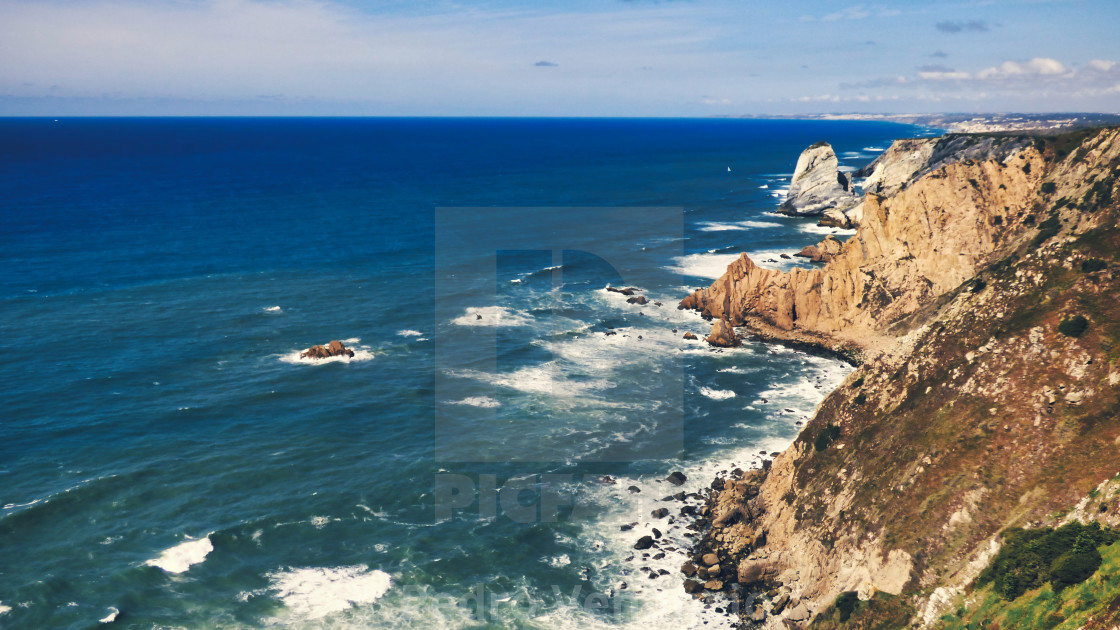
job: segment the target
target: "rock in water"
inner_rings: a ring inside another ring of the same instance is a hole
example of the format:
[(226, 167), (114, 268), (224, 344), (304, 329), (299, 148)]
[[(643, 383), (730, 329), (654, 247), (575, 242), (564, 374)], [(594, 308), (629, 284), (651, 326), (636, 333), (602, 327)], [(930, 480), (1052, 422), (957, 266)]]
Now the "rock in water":
[(346, 348), (344, 344), (338, 340), (332, 340), (326, 347), (319, 345), (315, 345), (300, 354), (300, 358), (320, 359), (324, 359), (336, 356), (347, 356), (351, 358), (355, 355), (351, 349)]
[(807, 246), (795, 255), (801, 257), (805, 257), (810, 258), (812, 262), (828, 262), (840, 253), (842, 246), (840, 241), (830, 235), (814, 246)]
[(684, 484), (687, 479), (685, 475), (679, 471), (673, 471), (665, 480), (674, 485), (679, 486)]
[(860, 199), (852, 190), (850, 177), (838, 171), (838, 160), (831, 146), (825, 142), (819, 142), (804, 150), (798, 160), (787, 197), (778, 210), (782, 213), (797, 216), (819, 216), (829, 209), (837, 209), (841, 212), (856, 205)]
[(706, 340), (711, 346), (728, 347), (735, 347), (741, 343), (735, 334), (734, 329), (726, 319), (721, 319), (716, 321), (709, 336)]
[(331, 356), (327, 348), (321, 345), (314, 345), (300, 354), (300, 358), (323, 359), (328, 358)]

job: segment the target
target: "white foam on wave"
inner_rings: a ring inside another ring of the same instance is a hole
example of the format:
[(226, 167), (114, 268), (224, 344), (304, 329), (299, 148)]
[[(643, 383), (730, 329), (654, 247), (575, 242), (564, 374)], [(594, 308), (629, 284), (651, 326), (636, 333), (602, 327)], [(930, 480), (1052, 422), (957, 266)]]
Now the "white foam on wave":
[(800, 232), (818, 234), (830, 234), (838, 236), (850, 236), (856, 234), (857, 230), (853, 229), (844, 229), (828, 226), (823, 226), (811, 223), (806, 223), (798, 227)]
[(865, 152), (882, 152), (886, 150), (884, 148), (876, 147), (864, 147), (863, 150)]
[(105, 617), (99, 620), (99, 623), (106, 624), (112, 623), (116, 620), (120, 610), (114, 607), (109, 607), (109, 614)]
[(716, 372), (741, 375), (760, 372), (761, 368), (746, 368), (738, 366), (733, 366), (731, 367), (718, 369)]
[(710, 398), (710, 399), (719, 401), (731, 399), (736, 397), (736, 392), (729, 390), (719, 390), (702, 386), (701, 386), (698, 391), (706, 397)]
[(10, 607), (5, 605), (4, 606), (2, 602), (0, 602), (0, 615), (5, 614), (11, 611), (13, 609)]
[(712, 232), (717, 231), (738, 231), (754, 229), (783, 227), (781, 223), (762, 221), (748, 221), (730, 222), (703, 222), (698, 224), (700, 231)]
[(403, 337), (422, 337), (423, 333), (419, 331), (409, 329), (397, 331), (396, 335)]
[(213, 550), (213, 545), (209, 538), (210, 533), (198, 540), (187, 537), (186, 541), (161, 553), (159, 557), (146, 561), (145, 565), (157, 567), (168, 573), (178, 574), (188, 571), (191, 566), (202, 563)]
[(726, 253), (714, 254), (694, 254), (673, 258), (674, 264), (665, 268), (668, 270), (686, 276), (713, 279), (717, 279), (725, 273), (728, 266), (739, 257), (738, 253), (724, 254)]
[(495, 374), (473, 370), (450, 371), (449, 375), (479, 381), (494, 386), (517, 390), (527, 394), (549, 395), (556, 398), (573, 398), (585, 395), (591, 392), (612, 387), (611, 383), (602, 379), (572, 380), (554, 360), (545, 363), (521, 368), (512, 372)]
[(465, 314), (452, 320), (453, 324), (464, 326), (511, 327), (531, 325), (533, 318), (528, 314), (497, 306), (488, 307), (470, 307), (466, 309)]
[(264, 312), (271, 313), (281, 313), (283, 312), (281, 307), (277, 305), (278, 306), (274, 306), (263, 308)]
[(310, 620), (321, 619), (332, 614), (345, 611), (355, 606), (372, 604), (389, 592), (392, 582), (390, 574), (377, 570), (370, 570), (366, 564), (348, 567), (291, 569), (268, 574), (271, 583), (268, 590), (276, 595), (292, 613)]
[(468, 397), (458, 401), (454, 401), (448, 404), (471, 406), (481, 408), (496, 408), (501, 406), (500, 402), (489, 397), (483, 396), (478, 396), (474, 397)]

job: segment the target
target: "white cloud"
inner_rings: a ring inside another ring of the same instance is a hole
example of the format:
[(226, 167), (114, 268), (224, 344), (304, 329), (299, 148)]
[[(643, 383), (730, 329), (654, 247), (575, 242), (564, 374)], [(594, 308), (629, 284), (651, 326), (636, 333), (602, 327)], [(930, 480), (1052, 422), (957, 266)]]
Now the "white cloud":
[(935, 70), (933, 71), (922, 71), (917, 74), (921, 79), (934, 81), (955, 80), (966, 80), (972, 78), (971, 73), (960, 71), (953, 71)]
[(981, 80), (988, 79), (1021, 76), (1036, 76), (1059, 75), (1066, 72), (1064, 65), (1058, 61), (1050, 58), (1034, 58), (1026, 62), (1006, 61), (997, 67), (986, 68), (976, 73), (976, 78)]
[(1087, 67), (1093, 70), (1101, 72), (1107, 72), (1113, 69), (1117, 64), (1116, 62), (1112, 61), (1097, 59), (1093, 59), (1086, 63)]

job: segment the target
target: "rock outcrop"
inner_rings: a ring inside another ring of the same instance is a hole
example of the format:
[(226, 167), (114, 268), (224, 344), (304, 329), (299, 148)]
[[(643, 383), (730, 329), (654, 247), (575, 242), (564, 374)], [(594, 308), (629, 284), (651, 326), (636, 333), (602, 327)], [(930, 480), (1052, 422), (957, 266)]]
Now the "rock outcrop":
[(709, 335), (706, 340), (709, 345), (720, 347), (736, 347), (741, 343), (730, 323), (723, 319), (716, 321)]
[[(958, 162), (935, 150), (929, 156), (941, 164), (900, 185), (890, 196), (869, 195), (870, 219), (825, 268), (784, 273), (758, 268), (744, 255), (714, 285), (685, 299), (710, 316), (811, 328), (831, 337), (863, 331), (889, 340), (824, 401), (795, 443), (763, 470), (720, 480), (702, 513), (702, 537), (695, 554), (717, 554), (721, 566), (734, 565), (740, 585), (766, 584), (776, 623), (809, 623), (846, 591), (866, 601), (880, 591), (901, 596), (887, 601), (902, 618), (886, 627), (937, 627), (943, 615), (978, 604), (984, 595), (965, 597), (965, 590), (999, 550), (999, 533), (1011, 527), (1055, 526), (1074, 518), (1120, 524), (1115, 505), (1120, 498), (1120, 360), (1115, 343), (1120, 330), (1120, 129), (1107, 129), (1048, 139), (988, 137), (950, 139), (961, 151)], [(1091, 322), (1079, 337), (1062, 334), (1060, 324), (1079, 314)], [(1114, 585), (1101, 606), (1120, 599)]]
[(354, 357), (354, 351), (348, 348), (339, 340), (332, 340), (326, 347), (319, 345), (315, 345), (300, 354), (300, 359), (307, 358), (318, 360), (338, 356)]
[(863, 200), (863, 218), (858, 231), (823, 268), (781, 271), (759, 267), (744, 254), (729, 265), (727, 272), (706, 289), (698, 290), (681, 302), (679, 307), (698, 310), (706, 317), (726, 319), (737, 327), (749, 322), (788, 331), (798, 330), (868, 341), (974, 276), (978, 270), (1020, 243), (1039, 217), (1032, 212), (1046, 164), (1038, 148), (1016, 144), (1006, 151), (994, 151), (985, 159), (947, 163), (886, 198), (869, 192)]
[(813, 262), (829, 262), (840, 253), (842, 247), (842, 243), (830, 235), (815, 245), (807, 246), (794, 256), (809, 258)]
[(838, 160), (831, 146), (825, 142), (819, 142), (805, 149), (799, 157), (786, 199), (779, 208), (779, 212), (797, 216), (818, 216), (829, 210), (843, 211), (856, 205), (859, 200), (852, 188), (851, 178), (838, 170)]

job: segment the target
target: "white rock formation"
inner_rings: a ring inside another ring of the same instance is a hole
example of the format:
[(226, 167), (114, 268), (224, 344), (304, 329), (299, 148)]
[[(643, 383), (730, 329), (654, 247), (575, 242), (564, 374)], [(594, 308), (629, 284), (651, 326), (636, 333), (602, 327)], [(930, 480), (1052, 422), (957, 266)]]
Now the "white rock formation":
[(856, 205), (859, 199), (852, 189), (851, 180), (847, 175), (839, 172), (837, 158), (831, 146), (825, 142), (819, 142), (807, 148), (800, 156), (797, 163), (786, 200), (780, 205), (779, 212), (797, 216), (818, 216), (830, 209), (837, 209), (841, 212)]

